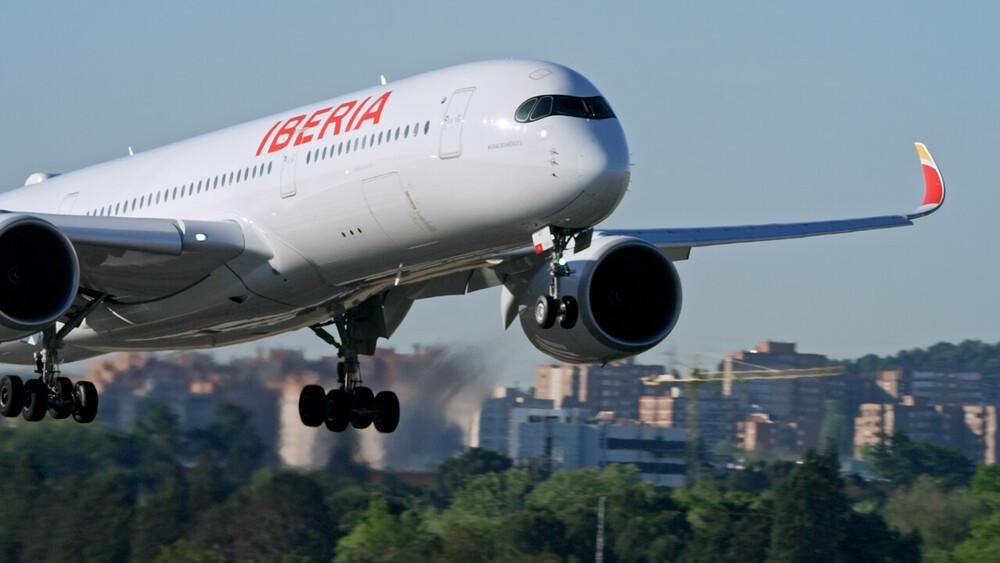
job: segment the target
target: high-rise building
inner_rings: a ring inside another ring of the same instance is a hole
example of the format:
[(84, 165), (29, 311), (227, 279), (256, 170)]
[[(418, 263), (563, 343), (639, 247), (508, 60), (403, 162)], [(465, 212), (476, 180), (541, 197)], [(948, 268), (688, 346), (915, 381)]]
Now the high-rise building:
[(974, 441), (969, 439), (965, 423), (965, 414), (961, 408), (932, 404), (909, 395), (904, 395), (899, 403), (868, 403), (860, 405), (858, 414), (855, 418), (854, 448), (856, 457), (862, 457), (865, 449), (877, 444), (880, 439), (879, 434), (893, 435), (898, 432), (905, 432), (910, 439), (929, 442), (945, 447), (962, 450), (968, 455)]
[(504, 454), (509, 456), (509, 444), (511, 413), (514, 408), (530, 408), (553, 409), (553, 400), (536, 399), (531, 392), (509, 387), (495, 389), (493, 395), (482, 403), (479, 419), (479, 438), (478, 447)]
[[(730, 382), (731, 387), (729, 391), (743, 406), (746, 411), (767, 413), (776, 422), (794, 422), (798, 430), (802, 447), (818, 447), (820, 430), (825, 411), (824, 403), (829, 400), (841, 401), (845, 385), (841, 378), (833, 377), (786, 379), (773, 380), (763, 379)], [(757, 344), (754, 349), (726, 354), (722, 370), (727, 373), (746, 371), (802, 369), (829, 367), (829, 361), (826, 356), (818, 354), (798, 353), (794, 343), (769, 341), (764, 341)]]
[(584, 364), (540, 365), (536, 367), (535, 398), (552, 400), (556, 408), (584, 406), (596, 412), (606, 411), (613, 412), (618, 419), (639, 420), (639, 400), (644, 391), (643, 378), (664, 373), (663, 365), (645, 365), (625, 361), (606, 364)]

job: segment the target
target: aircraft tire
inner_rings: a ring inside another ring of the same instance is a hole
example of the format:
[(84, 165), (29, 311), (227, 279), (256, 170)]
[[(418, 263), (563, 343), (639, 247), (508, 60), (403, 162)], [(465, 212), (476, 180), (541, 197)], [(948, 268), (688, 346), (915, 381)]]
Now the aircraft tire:
[(391, 433), (398, 427), (400, 414), (400, 407), (398, 398), (394, 392), (390, 391), (381, 391), (375, 396), (374, 400), (375, 408), (378, 413), (374, 420), (374, 425), (376, 430), (381, 433)]
[(357, 429), (364, 429), (371, 425), (374, 417), (371, 412), (375, 407), (374, 395), (371, 389), (367, 387), (359, 387), (355, 389), (352, 399), (352, 404), (350, 422), (353, 427)]
[(55, 419), (64, 419), (69, 417), (73, 411), (73, 385), (70, 379), (65, 377), (58, 377), (56, 382), (58, 393), (61, 397), (69, 401), (61, 403), (50, 403), (48, 406), (48, 415)]
[(73, 418), (76, 422), (85, 424), (93, 421), (97, 414), (99, 397), (95, 386), (92, 382), (86, 381), (79, 381), (74, 385), (73, 392)]
[(22, 413), (23, 402), (23, 383), (20, 377), (13, 375), (5, 375), (0, 382), (0, 414), (6, 417), (15, 417)]
[(548, 295), (542, 295), (536, 301), (534, 308), (534, 316), (536, 324), (543, 329), (551, 328), (554, 324), (556, 319), (556, 315), (558, 307), (555, 299)]
[(574, 327), (578, 319), (579, 312), (577, 300), (573, 297), (569, 296), (565, 296), (561, 298), (561, 304), (562, 314), (560, 320), (560, 327), (564, 329), (570, 329)]
[(21, 415), (25, 420), (33, 422), (42, 420), (45, 416), (47, 409), (47, 400), (48, 390), (40, 379), (30, 379), (24, 384), (23, 401), (23, 408)]
[(321, 386), (317, 385), (306, 385), (301, 389), (298, 405), (298, 410), (301, 422), (306, 426), (311, 427), (318, 427), (322, 425), (324, 421), (326, 412), (326, 394)]
[(351, 397), (347, 392), (342, 389), (337, 388), (330, 391), (326, 394), (325, 409), (325, 424), (328, 430), (335, 432), (343, 432), (347, 427), (351, 418)]

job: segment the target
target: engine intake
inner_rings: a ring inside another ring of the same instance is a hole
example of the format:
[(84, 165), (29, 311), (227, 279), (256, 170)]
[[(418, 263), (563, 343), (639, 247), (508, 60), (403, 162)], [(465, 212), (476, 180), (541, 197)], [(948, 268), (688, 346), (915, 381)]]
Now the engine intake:
[(573, 328), (563, 329), (557, 326), (547, 329), (539, 328), (529, 307), (535, 298), (547, 292), (549, 276), (548, 269), (544, 267), (535, 272), (530, 282), (519, 287), (508, 287), (517, 297), (518, 304), (528, 308), (520, 312), (521, 325), (529, 339), (538, 349), (560, 360), (571, 362), (611, 361), (638, 354), (656, 345), (668, 335), (678, 321), (682, 299), (680, 280), (673, 264), (656, 248), (642, 240), (626, 236), (596, 237), (586, 250), (572, 255), (568, 264), (574, 274), (560, 279), (560, 295), (575, 297), (579, 310), (579, 320)]
[(18, 338), (41, 330), (55, 322), (67, 311), (74, 301), (79, 286), (79, 266), (75, 249), (65, 235), (51, 224), (37, 217), (13, 214), (0, 216), (0, 341)]

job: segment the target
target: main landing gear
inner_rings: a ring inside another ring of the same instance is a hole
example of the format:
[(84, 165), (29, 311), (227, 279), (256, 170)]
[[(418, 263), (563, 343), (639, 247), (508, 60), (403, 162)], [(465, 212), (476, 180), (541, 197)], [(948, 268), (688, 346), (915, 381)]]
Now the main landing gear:
[(42, 332), (42, 350), (35, 353), (36, 372), (38, 377), (24, 381), (16, 375), (6, 375), (0, 378), (0, 415), (7, 417), (22, 416), (26, 421), (41, 421), (47, 414), (56, 420), (71, 417), (78, 423), (90, 423), (95, 419), (98, 409), (98, 394), (95, 385), (87, 380), (74, 383), (68, 378), (60, 376), (59, 363), (59, 351), (66, 336), (79, 325), (88, 314), (104, 300), (103, 296), (94, 299), (71, 315), (68, 321), (58, 330), (53, 325)]
[(341, 360), (338, 364), (338, 387), (327, 392), (319, 385), (307, 385), (301, 391), (299, 401), (299, 412), (302, 423), (312, 428), (325, 424), (329, 431), (342, 432), (349, 425), (357, 429), (363, 429), (373, 425), (379, 433), (392, 433), (399, 424), (400, 408), (396, 394), (390, 391), (381, 391), (376, 394), (369, 388), (362, 385), (359, 368), (357, 339), (352, 336), (353, 325), (350, 312), (337, 316), (334, 320), (340, 338), (339, 342), (319, 324), (311, 328), (320, 338), (337, 348)]
[(570, 241), (575, 240), (574, 251), (580, 251), (590, 245), (592, 229), (576, 230), (554, 227), (547, 227), (532, 235), (536, 252), (541, 253), (550, 248), (549, 268), (550, 276), (548, 293), (537, 298), (534, 307), (534, 317), (538, 326), (544, 329), (552, 328), (558, 319), (560, 328), (569, 329), (574, 327), (579, 317), (578, 302), (573, 296), (559, 296), (559, 280), (574, 273), (567, 264), (564, 255)]

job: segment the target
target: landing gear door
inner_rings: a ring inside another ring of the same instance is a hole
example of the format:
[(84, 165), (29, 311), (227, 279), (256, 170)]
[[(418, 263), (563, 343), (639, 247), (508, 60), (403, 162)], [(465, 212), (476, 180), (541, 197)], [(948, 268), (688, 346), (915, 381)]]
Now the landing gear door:
[(281, 198), (288, 198), (296, 195), (296, 186), (295, 182), (296, 172), (296, 160), (298, 151), (292, 149), (285, 152), (282, 157), (282, 161), (280, 177), (280, 192)]
[(462, 149), (461, 142), (463, 126), (471, 99), (475, 91), (473, 86), (455, 91), (450, 98), (442, 120), (439, 150), (439, 158), (443, 159), (460, 157)]

